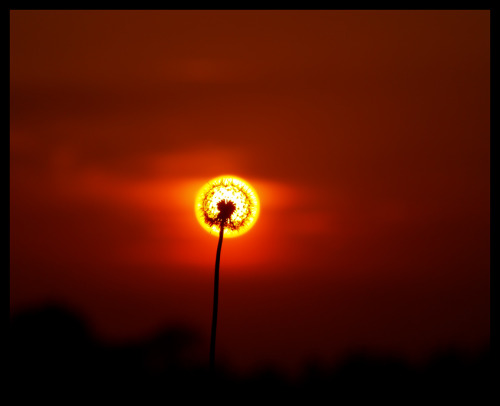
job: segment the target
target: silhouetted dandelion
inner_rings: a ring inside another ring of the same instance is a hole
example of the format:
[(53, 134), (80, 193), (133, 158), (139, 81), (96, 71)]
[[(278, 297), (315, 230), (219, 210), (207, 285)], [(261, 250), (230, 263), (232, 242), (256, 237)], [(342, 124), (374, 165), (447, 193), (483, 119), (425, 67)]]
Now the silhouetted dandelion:
[(196, 214), (200, 223), (208, 232), (219, 232), (219, 239), (217, 248), (215, 268), (213, 312), (211, 334), (209, 366), (211, 371), (214, 371), (215, 357), (215, 348), (218, 302), (219, 268), (223, 236), (234, 237), (241, 235), (249, 230), (257, 219), (259, 211), (259, 203), (257, 195), (245, 181), (233, 176), (222, 176), (208, 182), (199, 192), (196, 201)]
[(243, 234), (251, 228), (255, 222), (257, 218), (259, 210), (259, 205), (257, 196), (248, 183), (239, 178), (232, 176), (222, 176), (208, 182), (199, 192), (196, 201), (196, 214), (200, 223), (208, 232), (219, 233), (222, 216), (218, 204), (223, 201), (232, 202), (234, 206), (234, 211), (224, 220), (224, 236), (229, 238), (238, 236)]

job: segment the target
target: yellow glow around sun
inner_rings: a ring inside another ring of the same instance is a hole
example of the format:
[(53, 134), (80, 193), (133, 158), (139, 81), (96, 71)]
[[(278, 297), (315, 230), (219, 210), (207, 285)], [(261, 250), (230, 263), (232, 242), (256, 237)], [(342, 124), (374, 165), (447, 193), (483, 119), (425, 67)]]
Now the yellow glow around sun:
[(259, 200), (255, 191), (247, 182), (240, 178), (233, 176), (221, 176), (211, 180), (200, 189), (196, 197), (195, 208), (196, 216), (201, 226), (207, 231), (216, 236), (218, 236), (220, 229), (220, 225), (217, 219), (219, 212), (217, 205), (220, 201), (226, 200), (234, 203), (235, 209), (224, 227), (224, 236), (229, 238), (239, 236), (247, 232), (255, 223), (258, 217), (260, 206)]

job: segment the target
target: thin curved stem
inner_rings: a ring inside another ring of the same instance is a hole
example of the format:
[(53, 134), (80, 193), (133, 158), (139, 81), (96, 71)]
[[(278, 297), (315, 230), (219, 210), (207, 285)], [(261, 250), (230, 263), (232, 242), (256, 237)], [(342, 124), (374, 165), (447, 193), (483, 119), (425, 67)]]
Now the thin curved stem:
[(212, 322), (211, 333), (210, 350), (209, 367), (211, 372), (213, 372), (215, 367), (215, 352), (216, 330), (217, 321), (218, 303), (219, 277), (219, 270), (221, 249), (223, 240), (224, 228), (224, 221), (222, 221), (220, 228), (219, 238), (216, 256), (215, 270), (214, 283), (214, 290), (213, 307)]

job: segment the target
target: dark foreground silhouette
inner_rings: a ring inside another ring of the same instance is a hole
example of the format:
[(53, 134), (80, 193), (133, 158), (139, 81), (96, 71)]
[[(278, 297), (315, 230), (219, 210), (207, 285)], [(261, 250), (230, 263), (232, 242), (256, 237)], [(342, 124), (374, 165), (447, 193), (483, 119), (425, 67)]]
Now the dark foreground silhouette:
[(292, 382), (270, 369), (244, 378), (237, 377), (228, 370), (221, 367), (215, 375), (209, 373), (208, 366), (189, 358), (190, 351), (199, 341), (199, 337), (194, 331), (179, 327), (168, 328), (151, 339), (140, 343), (107, 347), (93, 338), (80, 318), (62, 307), (49, 306), (14, 316), (10, 321), (9, 376), (8, 388), (15, 404), (24, 404), (26, 400), (47, 401), (60, 404), (71, 404), (81, 401), (145, 404), (159, 403), (188, 404), (196, 400), (225, 400), (237, 405), (248, 402), (270, 403), (302, 400), (309, 403), (324, 403), (384, 400), (405, 404), (426, 401), (465, 401), (474, 404), (491, 404), (495, 395), (492, 362), (489, 349), (473, 357), (450, 351), (436, 356), (423, 367), (413, 368), (399, 359), (384, 359), (361, 355), (349, 357), (341, 364), (329, 367), (310, 365), (304, 368), (301, 378)]

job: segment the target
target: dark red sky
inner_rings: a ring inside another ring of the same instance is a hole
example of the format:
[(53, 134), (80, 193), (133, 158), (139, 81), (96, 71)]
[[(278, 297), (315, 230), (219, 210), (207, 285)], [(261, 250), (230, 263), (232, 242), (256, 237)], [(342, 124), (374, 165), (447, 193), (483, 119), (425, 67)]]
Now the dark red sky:
[(207, 180), (230, 172), (251, 182), (261, 199), (261, 215), (255, 227), (241, 238), (225, 240), (222, 251), (217, 356), (237, 369), (253, 368), (265, 364), (294, 369), (312, 357), (328, 363), (351, 351), (363, 350), (416, 360), (448, 347), (474, 351), (489, 343), (490, 53), (489, 11), (10, 11), (11, 122), (10, 141), (10, 289), (12, 314), (51, 301), (66, 303), (83, 314), (99, 337), (110, 341), (145, 337), (170, 322), (192, 325), (204, 335), (208, 354), (216, 239), (201, 229), (194, 215), (194, 195)]

